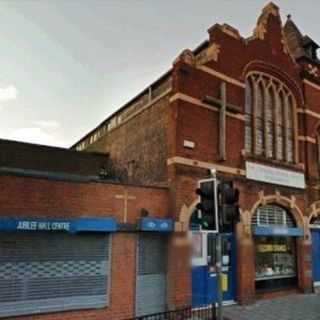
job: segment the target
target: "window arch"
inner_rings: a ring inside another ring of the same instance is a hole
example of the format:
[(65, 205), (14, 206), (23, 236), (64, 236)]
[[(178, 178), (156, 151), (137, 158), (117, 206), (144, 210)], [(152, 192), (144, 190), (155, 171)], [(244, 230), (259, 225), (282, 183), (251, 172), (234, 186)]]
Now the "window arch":
[(295, 145), (294, 140), (294, 109), (295, 101), (291, 92), (281, 81), (273, 77), (263, 73), (253, 72), (246, 78), (245, 123), (245, 151), (250, 154), (261, 155), (266, 157), (288, 162), (294, 162), (294, 149)]
[(318, 172), (320, 176), (320, 127), (319, 125), (316, 131), (316, 159), (318, 167)]

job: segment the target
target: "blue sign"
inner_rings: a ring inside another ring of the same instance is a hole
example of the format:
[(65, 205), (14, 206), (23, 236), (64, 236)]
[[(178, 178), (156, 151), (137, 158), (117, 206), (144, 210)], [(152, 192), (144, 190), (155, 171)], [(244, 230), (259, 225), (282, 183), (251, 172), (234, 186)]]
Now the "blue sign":
[(172, 232), (174, 229), (174, 223), (172, 219), (166, 219), (148, 218), (142, 218), (140, 221), (140, 227), (139, 229), (143, 231), (147, 231), (166, 232)]
[(32, 219), (28, 218), (24, 219), (4, 218), (0, 220), (0, 231), (62, 231), (71, 233), (86, 232), (115, 232), (117, 229), (117, 221), (113, 218), (99, 218), (95, 219), (87, 218), (82, 218), (69, 220), (65, 219)]
[(276, 226), (272, 227), (268, 226), (264, 227), (260, 226), (254, 228), (254, 233), (255, 235), (268, 236), (303, 236), (303, 229), (299, 228), (292, 228), (278, 227)]

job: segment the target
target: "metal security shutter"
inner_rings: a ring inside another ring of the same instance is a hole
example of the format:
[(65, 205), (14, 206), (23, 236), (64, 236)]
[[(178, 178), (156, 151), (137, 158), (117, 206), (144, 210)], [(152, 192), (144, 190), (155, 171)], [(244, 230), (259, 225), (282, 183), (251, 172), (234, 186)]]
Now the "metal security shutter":
[(138, 316), (155, 313), (166, 311), (166, 278), (167, 256), (167, 237), (162, 235), (149, 233), (139, 235), (138, 248), (136, 294), (136, 316)]
[(255, 226), (274, 226), (291, 227), (295, 227), (295, 223), (293, 218), (292, 217), (286, 210), (281, 207), (274, 205), (264, 205), (266, 206), (259, 207), (255, 214), (253, 216), (252, 221), (252, 225)]
[(109, 276), (109, 237), (104, 234), (92, 234), (72, 235), (64, 233), (24, 233), (0, 233), (0, 317), (58, 311), (74, 309), (95, 308), (104, 307), (107, 303), (107, 299)]

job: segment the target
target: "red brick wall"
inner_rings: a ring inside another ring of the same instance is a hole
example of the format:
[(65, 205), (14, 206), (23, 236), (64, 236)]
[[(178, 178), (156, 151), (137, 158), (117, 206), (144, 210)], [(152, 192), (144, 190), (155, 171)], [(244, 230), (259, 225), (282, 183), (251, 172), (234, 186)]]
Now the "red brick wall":
[(96, 151), (109, 153), (111, 159), (115, 165), (116, 171), (124, 180), (137, 183), (167, 185), (167, 168), (166, 164), (167, 154), (167, 133), (169, 96), (167, 95), (156, 102), (150, 107), (128, 121), (115, 128), (87, 147), (86, 151)]
[(21, 217), (36, 217), (61, 218), (66, 217), (70, 218), (77, 217), (113, 217), (117, 218), (118, 222), (123, 222), (123, 207), (124, 201), (120, 199), (116, 199), (115, 195), (123, 195), (126, 189), (129, 195), (136, 197), (136, 200), (128, 200), (128, 222), (135, 223), (140, 216), (141, 207), (147, 209), (152, 217), (168, 217), (169, 213), (167, 203), (167, 188), (161, 188), (143, 187), (106, 183), (85, 183), (58, 181), (32, 178), (9, 176), (0, 176), (0, 185), (0, 216)]
[[(5, 217), (64, 218), (87, 217), (115, 217), (118, 222), (123, 222), (123, 200), (115, 199), (115, 195), (122, 195), (126, 189), (130, 195), (135, 196), (136, 200), (130, 200), (128, 204), (128, 222), (135, 224), (140, 217), (140, 209), (145, 208), (150, 212), (150, 216), (161, 218), (169, 217), (168, 203), (167, 199), (168, 195), (167, 189), (159, 188), (143, 187), (104, 183), (84, 183), (59, 181), (13, 176), (0, 176), (0, 216)], [(136, 248), (138, 233), (118, 233), (112, 234), (112, 259), (110, 297), (110, 302), (108, 307), (101, 309), (62, 312), (21, 317), (16, 318), (27, 320), (36, 319), (54, 320), (71, 319), (126, 319), (134, 316), (135, 295), (136, 259)], [(177, 272), (174, 277), (178, 277)]]

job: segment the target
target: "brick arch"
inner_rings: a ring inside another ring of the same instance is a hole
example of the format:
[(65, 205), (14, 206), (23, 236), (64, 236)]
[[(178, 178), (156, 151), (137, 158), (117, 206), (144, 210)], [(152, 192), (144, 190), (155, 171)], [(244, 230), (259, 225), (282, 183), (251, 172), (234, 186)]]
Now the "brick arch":
[(251, 226), (253, 216), (259, 207), (264, 205), (271, 204), (278, 205), (288, 210), (292, 215), (298, 227), (305, 229), (305, 223), (303, 214), (299, 207), (297, 206), (295, 197), (288, 198), (283, 196), (279, 193), (277, 193), (273, 195), (264, 196), (264, 194), (260, 192), (260, 197), (259, 199), (253, 206), (249, 212), (249, 217), (248, 222)]
[(188, 206), (185, 204), (184, 203), (180, 211), (178, 221), (183, 224), (184, 230), (185, 232), (189, 228), (189, 224), (192, 213), (193, 213), (197, 203), (198, 203), (198, 199), (196, 199), (190, 204), (192, 205)]
[(308, 220), (308, 226), (311, 222), (312, 218), (314, 218), (320, 216), (320, 200), (316, 201), (309, 207), (308, 212), (309, 213)]
[(317, 121), (313, 124), (311, 128), (311, 133), (312, 131), (311, 137), (317, 138), (318, 134), (319, 136), (320, 130), (320, 120)]
[(300, 86), (296, 81), (292, 79), (293, 77), (288, 74), (281, 69), (277, 66), (260, 60), (253, 60), (246, 65), (243, 69), (241, 77), (241, 80), (245, 80), (248, 74), (253, 71), (265, 73), (269, 75), (274, 77), (288, 86), (288, 87), (292, 92), (297, 101), (297, 105), (300, 106), (304, 105), (304, 96)]
[[(269, 204), (273, 204), (278, 205), (288, 210), (292, 215), (298, 227), (304, 229), (306, 234), (306, 224), (302, 212), (298, 206), (297, 206), (295, 197), (288, 198), (283, 196), (278, 192), (275, 194), (266, 196), (261, 192), (259, 195), (259, 200), (252, 206), (251, 210), (244, 210), (240, 209), (240, 222), (246, 227), (251, 229), (251, 224), (252, 218), (258, 207)], [(182, 231), (187, 231), (189, 228), (189, 224), (191, 216), (199, 200), (195, 199), (189, 207), (185, 203), (180, 210), (178, 222), (180, 223)], [(319, 209), (318, 210), (320, 215), (320, 201), (318, 201), (319, 205)]]

